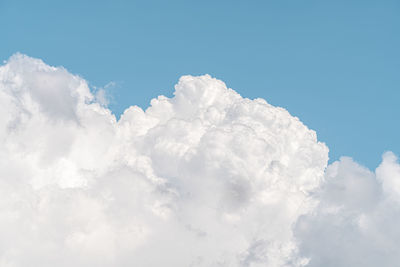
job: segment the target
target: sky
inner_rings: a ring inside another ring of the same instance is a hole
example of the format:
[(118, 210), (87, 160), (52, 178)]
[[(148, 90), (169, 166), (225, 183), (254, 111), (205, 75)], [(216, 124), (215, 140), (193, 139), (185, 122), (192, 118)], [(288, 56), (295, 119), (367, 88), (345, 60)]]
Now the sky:
[(398, 48), (400, 44), (400, 4), (397, 0), (371, 1), (312, 1), (119, 1), (43, 1), (0, 0), (0, 26), (2, 37), (0, 44), (0, 60), (6, 60), (16, 52), (41, 59), (50, 65), (61, 66), (86, 79), (92, 87), (105, 88), (110, 101), (109, 107), (118, 116), (132, 104), (147, 108), (151, 99), (162, 94), (171, 97), (174, 85), (182, 75), (198, 75), (207, 74), (220, 79), (243, 96), (252, 99), (260, 97), (274, 105), (284, 107), (293, 115), (298, 117), (310, 128), (316, 131), (319, 139), (329, 145), (331, 162), (344, 155), (353, 157), (359, 162), (373, 169), (380, 163), (382, 153), (388, 150), (400, 153), (398, 138), (400, 130), (398, 100), (400, 96), (400, 53)]
[(0, 6), (0, 31), (5, 41), (0, 42), (0, 153), (0, 267), (88, 267), (174, 266), (179, 267), (298, 267), (397, 266), (400, 261), (400, 172), (398, 130), (398, 45), (399, 3), (389, 1), (371, 2), (278, 1), (150, 2), (44, 2), (1, 1)]

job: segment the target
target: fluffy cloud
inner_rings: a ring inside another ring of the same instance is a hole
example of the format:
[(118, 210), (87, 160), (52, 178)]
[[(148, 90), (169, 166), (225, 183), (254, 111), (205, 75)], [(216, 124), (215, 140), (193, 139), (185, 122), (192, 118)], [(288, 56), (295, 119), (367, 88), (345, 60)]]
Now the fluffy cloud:
[(383, 155), (383, 161), (374, 173), (356, 163), (352, 159), (344, 157), (338, 162), (334, 163), (327, 168), (326, 175), (326, 181), (316, 194), (319, 204), (313, 212), (302, 216), (297, 222), (295, 232), (300, 243), (300, 250), (303, 255), (311, 259), (309, 266), (397, 266), (400, 259), (400, 249), (397, 244), (400, 240), (400, 230), (398, 226), (400, 221), (400, 166), (394, 153), (388, 152)]
[[(0, 266), (122, 266), (332, 266), (376, 266), (378, 262), (391, 266), (396, 263), (396, 241), (400, 240), (400, 232), (396, 230), (400, 197), (400, 167), (394, 154), (387, 153), (375, 174), (346, 158), (327, 167), (328, 148), (318, 141), (315, 133), (282, 108), (272, 106), (262, 99), (250, 100), (242, 97), (223, 83), (207, 75), (197, 77), (183, 76), (175, 87), (174, 97), (158, 96), (145, 111), (136, 106), (129, 107), (118, 121), (104, 105), (104, 96), (94, 95), (85, 81), (61, 68), (50, 67), (39, 60), (18, 54), (10, 58), (0, 69)], [(369, 256), (359, 259), (366, 252)]]

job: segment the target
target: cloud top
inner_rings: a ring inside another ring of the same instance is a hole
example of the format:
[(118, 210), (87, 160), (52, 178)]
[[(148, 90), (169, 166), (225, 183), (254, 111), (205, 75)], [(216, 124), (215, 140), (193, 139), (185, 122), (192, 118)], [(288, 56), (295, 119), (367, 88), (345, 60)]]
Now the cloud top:
[[(384, 253), (398, 237), (394, 224), (385, 220), (380, 216), (397, 216), (400, 168), (395, 155), (388, 152), (375, 174), (346, 157), (327, 168), (328, 148), (318, 141), (316, 134), (284, 109), (272, 106), (262, 99), (251, 100), (242, 97), (222, 82), (209, 76), (182, 76), (175, 88), (174, 97), (158, 96), (145, 111), (136, 106), (128, 107), (119, 120), (104, 106), (105, 100), (92, 93), (86, 81), (62, 68), (51, 67), (39, 60), (16, 53), (0, 69), (0, 225), (0, 266), (264, 266), (329, 266), (327, 262), (336, 262), (335, 266), (348, 266), (355, 262), (349, 253), (371, 252), (371, 256), (378, 260), (385, 256), (389, 264), (395, 260)], [(356, 241), (357, 248), (343, 246), (333, 254), (328, 252), (345, 242)], [(328, 231), (336, 226), (350, 239), (339, 238)], [(380, 236), (381, 245), (371, 245), (372, 240)]]

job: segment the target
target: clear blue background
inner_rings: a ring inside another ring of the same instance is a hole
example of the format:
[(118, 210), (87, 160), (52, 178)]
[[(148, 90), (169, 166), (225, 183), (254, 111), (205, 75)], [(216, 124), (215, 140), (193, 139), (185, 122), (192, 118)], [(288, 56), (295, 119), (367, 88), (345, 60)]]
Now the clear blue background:
[(161, 94), (171, 96), (174, 85), (180, 76), (186, 74), (198, 75), (208, 73), (222, 80), (245, 97), (253, 98), (262, 97), (272, 104), (284, 107), (317, 132), (319, 138), (329, 146), (331, 161), (343, 155), (351, 156), (371, 168), (375, 168), (380, 161), (382, 151), (391, 150), (398, 154), (400, 150), (399, 134), (400, 130), (400, 0), (334, 0), (208, 1), (37, 1), (0, 0), (0, 60), (6, 60), (16, 51), (45, 60), (48, 64), (66, 67), (69, 71), (81, 75), (94, 86), (101, 87), (112, 81), (117, 83), (107, 91), (114, 97), (110, 107), (118, 116), (128, 106), (135, 104), (145, 108), (151, 99)]

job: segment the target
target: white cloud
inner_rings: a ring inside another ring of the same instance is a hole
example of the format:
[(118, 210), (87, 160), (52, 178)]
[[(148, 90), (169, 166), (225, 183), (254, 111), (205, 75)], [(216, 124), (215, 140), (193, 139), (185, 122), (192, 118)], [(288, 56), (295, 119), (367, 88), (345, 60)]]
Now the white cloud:
[[(262, 99), (251, 100), (243, 98), (220, 81), (207, 75), (197, 77), (183, 76), (176, 85), (173, 99), (161, 96), (151, 101), (151, 106), (144, 111), (136, 106), (129, 107), (118, 121), (106, 107), (104, 95), (93, 95), (85, 81), (61, 68), (50, 67), (39, 60), (18, 54), (10, 58), (0, 70), (0, 266), (178, 266), (305, 266), (308, 261), (310, 266), (351, 266), (367, 250), (371, 261), (393, 263), (398, 254), (394, 245), (400, 238), (395, 226), (398, 221), (400, 168), (393, 154), (387, 153), (375, 174), (346, 158), (329, 166), (325, 174), (328, 155), (328, 147), (317, 141), (316, 134), (284, 109), (272, 106)], [(340, 231), (339, 235), (332, 233), (332, 229)]]
[(326, 172), (326, 181), (315, 197), (320, 201), (318, 206), (310, 213), (303, 216), (298, 220), (295, 231), (297, 237), (300, 242), (300, 252), (311, 259), (309, 266), (397, 266), (400, 259), (400, 249), (397, 244), (400, 240), (400, 231), (398, 227), (400, 220), (400, 189), (399, 185), (400, 175), (400, 165), (392, 152), (386, 152), (381, 164), (374, 173), (356, 163), (351, 159), (345, 157), (329, 166)]

